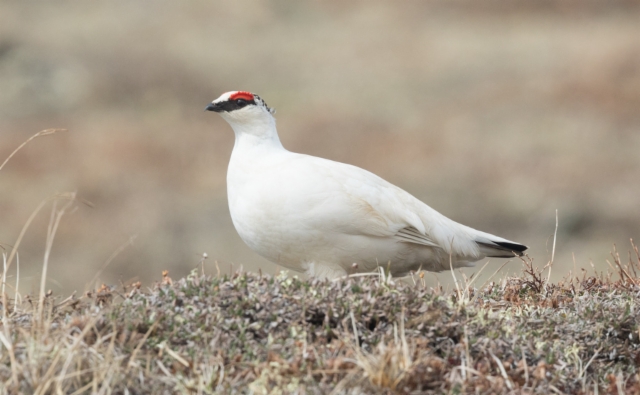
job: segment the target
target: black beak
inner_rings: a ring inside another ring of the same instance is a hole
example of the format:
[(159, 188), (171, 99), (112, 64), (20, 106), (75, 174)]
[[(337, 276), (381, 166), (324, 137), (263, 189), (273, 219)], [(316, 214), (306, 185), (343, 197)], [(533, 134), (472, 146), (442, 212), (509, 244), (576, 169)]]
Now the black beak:
[(221, 107), (214, 103), (210, 103), (205, 107), (205, 111), (223, 112), (224, 111)]

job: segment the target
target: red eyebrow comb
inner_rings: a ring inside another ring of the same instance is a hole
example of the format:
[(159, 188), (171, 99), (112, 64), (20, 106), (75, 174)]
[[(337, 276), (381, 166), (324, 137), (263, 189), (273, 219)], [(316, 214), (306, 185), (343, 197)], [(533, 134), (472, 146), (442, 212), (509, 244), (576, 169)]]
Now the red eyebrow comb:
[(240, 91), (231, 95), (229, 99), (232, 100), (243, 99), (249, 101), (253, 101), (254, 97), (252, 93), (244, 91)]

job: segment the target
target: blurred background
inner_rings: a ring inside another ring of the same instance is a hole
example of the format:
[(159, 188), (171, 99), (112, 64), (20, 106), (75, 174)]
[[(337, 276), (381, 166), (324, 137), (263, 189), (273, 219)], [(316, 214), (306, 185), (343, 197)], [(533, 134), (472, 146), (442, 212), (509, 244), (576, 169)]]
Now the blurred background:
[[(630, 238), (640, 239), (640, 2), (543, 1), (292, 2), (281, 0), (224, 2), (0, 2), (0, 163), (29, 136), (46, 128), (63, 128), (69, 131), (35, 139), (15, 156), (0, 173), (0, 244), (9, 249), (37, 204), (56, 193), (74, 191), (91, 206), (80, 202), (62, 219), (51, 253), (47, 287), (55, 292), (82, 291), (112, 254), (125, 245), (99, 278), (110, 285), (137, 279), (149, 286), (166, 268), (175, 279), (198, 267), (202, 252), (209, 254), (203, 270), (209, 273), (243, 269), (273, 273), (280, 269), (250, 251), (235, 233), (227, 208), (225, 174), (234, 139), (231, 128), (216, 114), (202, 112), (206, 104), (228, 90), (248, 90), (260, 94), (276, 112), (280, 136), (286, 148), (363, 167), (398, 185), (455, 221), (529, 245), (531, 258), (541, 267), (550, 259), (557, 208), (559, 221), (553, 278), (557, 280), (573, 269), (606, 270), (614, 242), (626, 261)], [(21, 294), (38, 289), (50, 212), (49, 206), (35, 218), (20, 247)], [(503, 270), (518, 273), (521, 264), (515, 260)], [(492, 274), (502, 262), (494, 259), (485, 271)], [(450, 273), (438, 276), (445, 283)]]

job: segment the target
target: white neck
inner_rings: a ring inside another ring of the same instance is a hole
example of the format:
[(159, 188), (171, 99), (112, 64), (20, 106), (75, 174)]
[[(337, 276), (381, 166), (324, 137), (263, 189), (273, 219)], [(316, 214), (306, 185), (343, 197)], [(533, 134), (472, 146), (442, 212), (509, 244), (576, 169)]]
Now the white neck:
[(283, 147), (278, 136), (274, 119), (269, 113), (269, 116), (249, 120), (245, 119), (237, 120), (225, 118), (231, 126), (235, 134), (235, 142), (229, 164), (227, 175), (227, 186), (230, 208), (238, 195), (236, 191), (265, 169), (264, 163), (269, 163), (269, 158), (288, 152)]
[(249, 149), (284, 149), (281, 143), (278, 135), (274, 118), (270, 115), (267, 117), (262, 117), (250, 120), (245, 119), (240, 122), (228, 121), (234, 131), (235, 135), (235, 142), (234, 151), (239, 150), (243, 151)]

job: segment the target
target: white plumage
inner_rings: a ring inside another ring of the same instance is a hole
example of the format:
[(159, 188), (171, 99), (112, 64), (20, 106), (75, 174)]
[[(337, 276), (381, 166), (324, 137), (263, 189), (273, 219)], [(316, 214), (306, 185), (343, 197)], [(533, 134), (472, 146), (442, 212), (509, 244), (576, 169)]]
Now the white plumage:
[(230, 124), (235, 133), (235, 143), (227, 174), (229, 208), (234, 225), (240, 236), (250, 248), (271, 261), (287, 268), (314, 276), (333, 278), (351, 273), (356, 266), (359, 272), (373, 271), (379, 266), (388, 267), (394, 276), (402, 276), (413, 270), (438, 271), (465, 266), (485, 257), (510, 257), (521, 255), (526, 246), (459, 224), (447, 218), (403, 190), (367, 171), (351, 165), (288, 151), (280, 143), (271, 109), (256, 95), (246, 92), (228, 92), (212, 102), (206, 109), (217, 112)]

